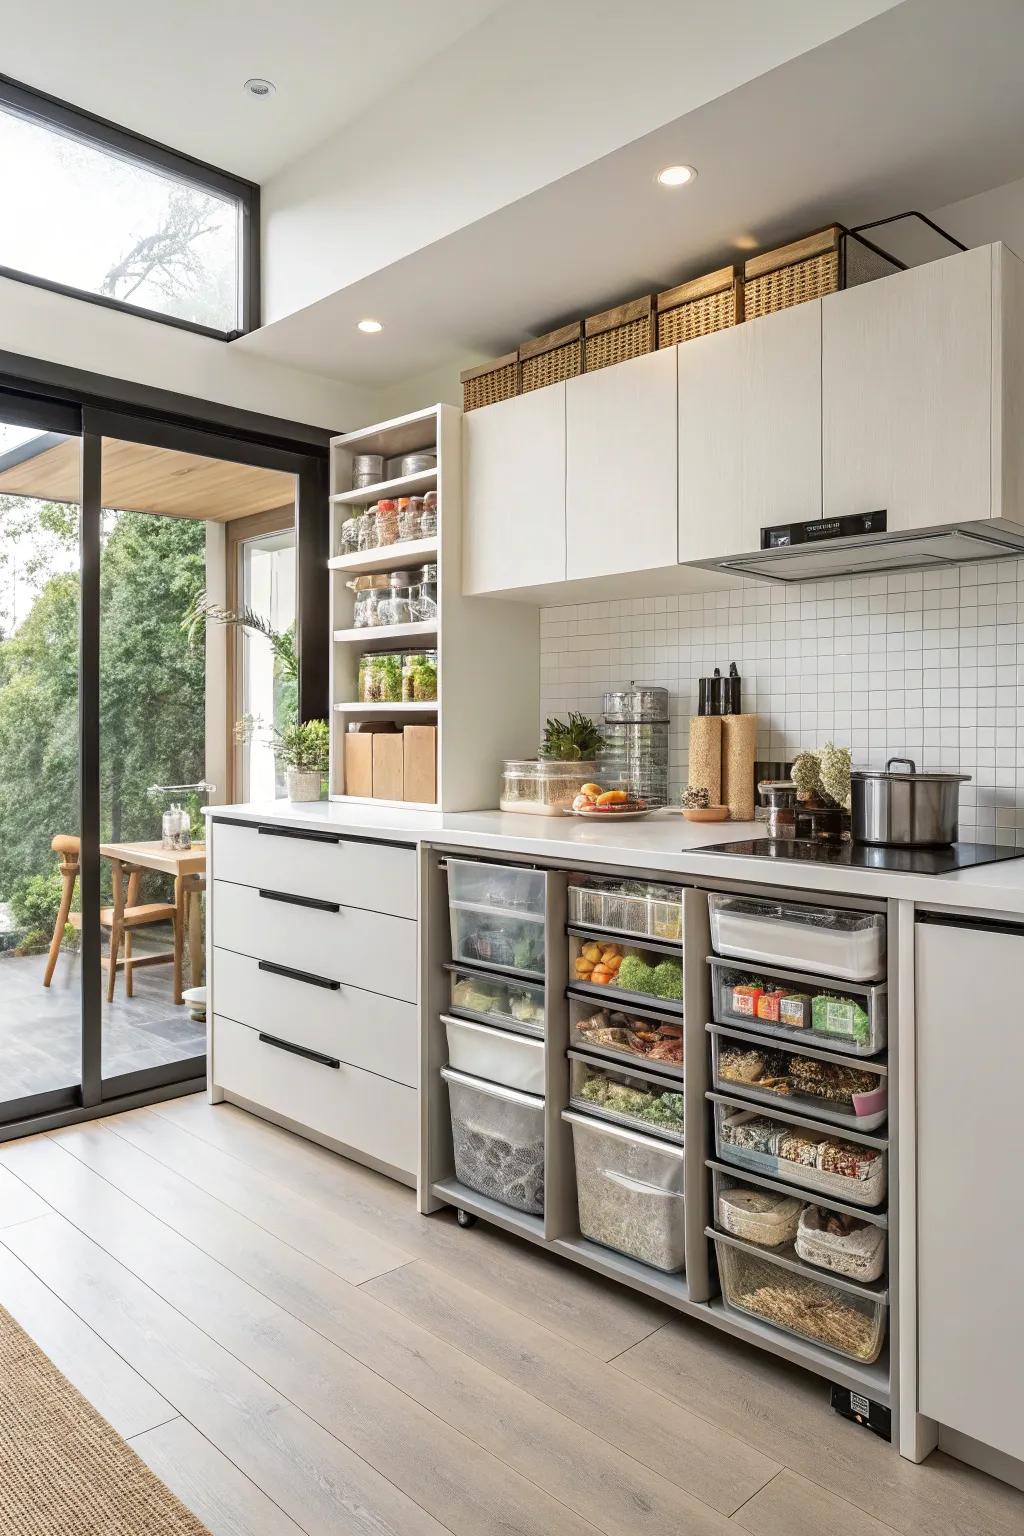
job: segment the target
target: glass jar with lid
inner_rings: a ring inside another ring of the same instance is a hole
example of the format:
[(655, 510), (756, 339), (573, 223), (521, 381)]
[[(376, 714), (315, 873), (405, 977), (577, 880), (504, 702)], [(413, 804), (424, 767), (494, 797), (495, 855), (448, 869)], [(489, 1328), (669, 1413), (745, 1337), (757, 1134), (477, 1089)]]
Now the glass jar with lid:
[(375, 504), (366, 508), (359, 520), (358, 537), (358, 548), (361, 553), (378, 547), (377, 530), (377, 505)]
[(389, 625), (409, 624), (412, 620), (411, 591), (409, 573), (403, 570), (391, 572), (388, 578), (388, 592), (380, 622)]
[(353, 628), (373, 627), (383, 622), (380, 616), (380, 610), (386, 602), (388, 594), (388, 577), (383, 574), (359, 576), (347, 584), (354, 594)]
[(402, 701), (408, 703), (437, 701), (437, 650), (429, 650), (418, 652), (408, 652), (404, 655), (402, 674)]
[(505, 760), (499, 803), (500, 810), (554, 816), (560, 816), (571, 807), (574, 798), (584, 784), (595, 779), (598, 769), (597, 761), (572, 762), (547, 759)]
[(437, 532), (437, 491), (428, 491), (423, 498), (423, 505), (420, 520), (420, 537), (434, 537)]
[(399, 541), (398, 505), (397, 500), (389, 499), (378, 501), (377, 508), (377, 547), (386, 548)]
[(400, 498), (399, 505), (399, 540), (404, 542), (420, 538), (423, 503), (423, 497)]
[(411, 595), (412, 618), (414, 622), (427, 622), (437, 618), (437, 564), (431, 563), (423, 566), (414, 579)]
[(358, 702), (366, 704), (377, 703), (401, 703), (403, 691), (403, 665), (404, 653), (400, 651), (381, 651), (363, 654), (359, 661), (357, 685)]
[(346, 518), (341, 526), (338, 549), (336, 553), (344, 555), (355, 553), (359, 550), (360, 527), (362, 519), (360, 513)]

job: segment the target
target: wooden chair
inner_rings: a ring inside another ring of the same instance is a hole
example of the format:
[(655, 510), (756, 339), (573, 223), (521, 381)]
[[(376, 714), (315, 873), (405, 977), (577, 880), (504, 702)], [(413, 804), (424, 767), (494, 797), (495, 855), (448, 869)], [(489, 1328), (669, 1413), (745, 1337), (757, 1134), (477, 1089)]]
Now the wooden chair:
[[(138, 903), (138, 893), (141, 869), (113, 861), (113, 906), (101, 908), (100, 923), (110, 934), (109, 954), (101, 959), (108, 972), (106, 995), (108, 1002), (113, 1000), (118, 967), (125, 970), (125, 996), (133, 997), (133, 973), (136, 968), (167, 962), (175, 963), (176, 985), (180, 972), (180, 956), (182, 943), (181, 920), (175, 902)], [(66, 924), (81, 929), (81, 914), (70, 910), (80, 866), (80, 839), (76, 836), (58, 835), (52, 839), (51, 847), (58, 856), (63, 885), (61, 902), (49, 950), (43, 981), (44, 986), (50, 987)], [(165, 921), (171, 922), (174, 936), (174, 950), (136, 956), (132, 955), (132, 936), (135, 929)], [(127, 899), (124, 892), (123, 875), (128, 877)], [(125, 954), (120, 954), (123, 940)]]

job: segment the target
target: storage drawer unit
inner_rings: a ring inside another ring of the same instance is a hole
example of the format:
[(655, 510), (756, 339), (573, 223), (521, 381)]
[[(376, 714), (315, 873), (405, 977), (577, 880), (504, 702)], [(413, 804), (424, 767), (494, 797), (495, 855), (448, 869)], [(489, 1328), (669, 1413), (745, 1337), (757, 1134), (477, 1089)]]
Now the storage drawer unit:
[(416, 1006), (287, 966), (218, 948), (214, 952), (218, 1012), (235, 1021), (404, 1084), (415, 1089), (418, 1077), (418, 1012)]
[(454, 1016), (494, 1025), (515, 1032), (543, 1038), (545, 1015), (543, 983), (531, 983), (502, 977), (477, 968), (448, 964), (450, 1011)]
[(760, 1103), (789, 1109), (846, 1129), (870, 1133), (885, 1122), (887, 1111), (887, 1073), (885, 1067), (856, 1062), (830, 1052), (794, 1052), (750, 1032), (729, 1030), (716, 1025), (708, 1025), (712, 1051), (712, 1080), (715, 1088)]
[(542, 981), (545, 971), (546, 874), (527, 866), (505, 865), (449, 857), (446, 861), (453, 960)]
[[(811, 1268), (862, 1284), (874, 1284), (885, 1274), (887, 1259), (887, 1215), (879, 1212), (859, 1210), (758, 1177), (743, 1179), (712, 1161), (713, 1211), (717, 1229), (752, 1246), (769, 1249)], [(843, 1218), (834, 1231), (828, 1230), (830, 1217)]]
[(642, 1069), (617, 1066), (591, 1058), (581, 1052), (570, 1049), (570, 1105), (579, 1111), (662, 1138), (682, 1144), (684, 1137), (683, 1081), (670, 1082)]
[(769, 966), (778, 965), (852, 981), (870, 982), (884, 975), (886, 923), (882, 914), (714, 893), (709, 896), (712, 947), (717, 953)]
[(217, 877), (214, 882), (214, 939), (217, 946), (409, 1002), (417, 1001), (418, 925), (410, 920), (340, 904), (335, 900), (295, 896), (274, 887), (256, 889), (246, 885), (233, 885)]
[(445, 1067), (441, 1074), (448, 1087), (455, 1169), (458, 1179), (467, 1187), (528, 1214), (541, 1215), (544, 1207), (544, 1098), (505, 1087)]
[(569, 995), (570, 1017), (569, 1044), (593, 1056), (636, 1066), (647, 1064), (661, 1075), (682, 1080), (684, 1068), (684, 1034), (682, 1020), (676, 1015), (616, 1005), (614, 998), (598, 1003)]
[[(887, 1035), (887, 988), (885, 983), (867, 985), (845, 982), (840, 987), (833, 978), (790, 971), (771, 965), (745, 965), (711, 956), (708, 961), (712, 971), (712, 1004), (715, 1023), (737, 1024), (743, 1029), (783, 1040), (795, 1047), (805, 1042), (840, 1052), (871, 1057), (885, 1047)], [(825, 998), (815, 1010), (815, 998)]]
[(685, 1268), (684, 1197), (683, 1149), (618, 1126), (604, 1124), (574, 1110), (565, 1110), (561, 1117), (572, 1126), (581, 1235), (665, 1272), (677, 1272)]
[(457, 1070), (511, 1088), (542, 1096), (544, 1092), (544, 1046), (542, 1041), (505, 1031), (494, 1026), (451, 1017), (443, 1017), (447, 1035), (449, 1066)]
[(215, 1014), (213, 1024), (214, 1063), (218, 1086), (229, 1095), (260, 1106), (400, 1172), (415, 1175), (419, 1159), (418, 1096), (415, 1089), (341, 1062), (325, 1053), (317, 1061), (293, 1044)]
[(411, 919), (417, 917), (417, 861), (415, 848), (347, 837), (332, 831), (310, 831), (266, 825), (256, 826), (212, 818), (213, 869), (217, 879), (241, 885), (274, 890)]
[(749, 1108), (742, 1103), (714, 1096), (716, 1157), (722, 1162), (768, 1176), (847, 1204), (870, 1207), (879, 1206), (886, 1193), (887, 1150), (885, 1141), (842, 1133), (807, 1119)]

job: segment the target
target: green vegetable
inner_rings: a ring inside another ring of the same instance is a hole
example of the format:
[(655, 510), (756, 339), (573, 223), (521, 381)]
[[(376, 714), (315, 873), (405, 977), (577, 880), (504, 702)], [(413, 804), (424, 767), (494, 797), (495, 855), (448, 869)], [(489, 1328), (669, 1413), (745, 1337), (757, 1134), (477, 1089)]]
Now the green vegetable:
[(679, 961), (671, 959), (664, 959), (654, 969), (652, 991), (659, 997), (667, 999), (681, 999), (683, 994), (682, 987), (682, 967)]
[(515, 942), (513, 952), (513, 964), (516, 969), (531, 971), (539, 971), (543, 969), (543, 952), (542, 943), (536, 941), (532, 936), (526, 935)]
[(616, 985), (626, 990), (639, 993), (654, 993), (656, 989), (655, 982), (656, 968), (647, 963), (639, 953), (632, 953), (625, 956), (618, 971)]
[(684, 1094), (672, 1091), (661, 1093), (633, 1088), (598, 1074), (588, 1078), (579, 1090), (579, 1097), (614, 1112), (677, 1131), (682, 1131), (684, 1118)]

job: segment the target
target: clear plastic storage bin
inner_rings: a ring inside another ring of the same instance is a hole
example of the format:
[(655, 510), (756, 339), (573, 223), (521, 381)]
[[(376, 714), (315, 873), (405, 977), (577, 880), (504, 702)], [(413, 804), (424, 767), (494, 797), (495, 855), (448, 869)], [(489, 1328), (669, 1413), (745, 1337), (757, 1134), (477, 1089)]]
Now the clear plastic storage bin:
[(774, 901), (745, 896), (710, 893), (709, 902), (712, 944), (717, 953), (769, 966), (785, 966), (853, 981), (870, 981), (884, 976), (886, 965), (886, 922), (882, 914)]
[(807, 1205), (801, 1213), (795, 1243), (795, 1252), (804, 1261), (848, 1279), (866, 1284), (878, 1280), (886, 1269), (887, 1233), (885, 1228), (814, 1205)]
[(595, 781), (599, 768), (597, 761), (575, 762), (541, 759), (505, 760), (503, 771), (503, 782), (499, 800), (500, 810), (508, 812), (560, 816), (571, 809), (573, 799), (584, 783)]
[(779, 1248), (790, 1246), (795, 1242), (803, 1207), (800, 1200), (794, 1196), (750, 1185), (715, 1180), (716, 1195), (715, 1208), (717, 1225), (729, 1234), (760, 1247)]
[(545, 967), (544, 919), (492, 914), (481, 908), (465, 908), (452, 901), (450, 908), (452, 951), (455, 960), (479, 964), (542, 979)]
[(541, 1098), (457, 1072), (446, 1066), (441, 1073), (448, 1085), (455, 1168), (458, 1179), (469, 1188), (519, 1210), (540, 1216), (544, 1206), (544, 1102)]
[(620, 1127), (606, 1124), (572, 1110), (564, 1110), (562, 1118), (572, 1126), (576, 1170), (580, 1231), (584, 1237), (666, 1272), (679, 1272), (685, 1268), (684, 1211), (684, 1154), (681, 1148)]
[(450, 986), (450, 1011), (457, 1016), (491, 1024), (543, 1038), (545, 1018), (545, 991), (543, 985), (508, 979), (452, 964), (449, 968)]
[(739, 967), (735, 962), (709, 957), (712, 974), (712, 1006), (715, 1021), (796, 1043), (799, 1038), (839, 1052), (862, 1056), (875, 1055), (886, 1044), (887, 992), (885, 984), (837, 984), (834, 980), (773, 967)]
[(492, 910), (543, 919), (545, 912), (546, 877), (544, 871), (523, 867), (464, 860), (448, 857), (446, 861), (450, 900), (468, 908)]
[(683, 894), (680, 888), (665, 884), (639, 881), (619, 881), (598, 877), (574, 876), (568, 888), (568, 915), (571, 923), (671, 942), (681, 942), (683, 931), (682, 906)]
[(645, 1062), (664, 1076), (682, 1076), (684, 1065), (684, 1041), (683, 1024), (677, 1015), (663, 1015), (653, 1011), (644, 1013), (570, 999), (570, 1044), (592, 1054), (637, 1065)]
[(880, 1204), (886, 1193), (887, 1157), (884, 1143), (850, 1140), (807, 1121), (791, 1121), (765, 1111), (753, 1111), (738, 1104), (715, 1100), (716, 1157), (726, 1164), (744, 1168), (854, 1206), (874, 1207)]
[(880, 1356), (885, 1340), (888, 1308), (885, 1301), (795, 1270), (765, 1250), (752, 1251), (718, 1234), (714, 1238), (723, 1297), (728, 1306), (859, 1363), (870, 1364)]
[(570, 985), (585, 996), (607, 999), (610, 1006), (628, 1007), (631, 1002), (642, 1006), (653, 1005), (668, 1013), (681, 1014), (683, 991), (683, 960), (679, 949), (669, 945), (635, 946), (612, 935), (602, 937), (570, 930)]
[(446, 1027), (449, 1066), (459, 1071), (524, 1092), (544, 1096), (544, 1042), (476, 1022), (446, 1017), (443, 1021)]
[(884, 1123), (887, 1113), (887, 1076), (884, 1068), (827, 1053), (793, 1052), (753, 1033), (733, 1032), (711, 1024), (712, 1078), (714, 1087), (726, 1093), (733, 1093), (758, 1103), (777, 1104), (851, 1130), (869, 1133)]
[(570, 1104), (578, 1110), (682, 1144), (684, 1137), (684, 1099), (682, 1082), (667, 1083), (651, 1073), (606, 1065), (570, 1049)]

